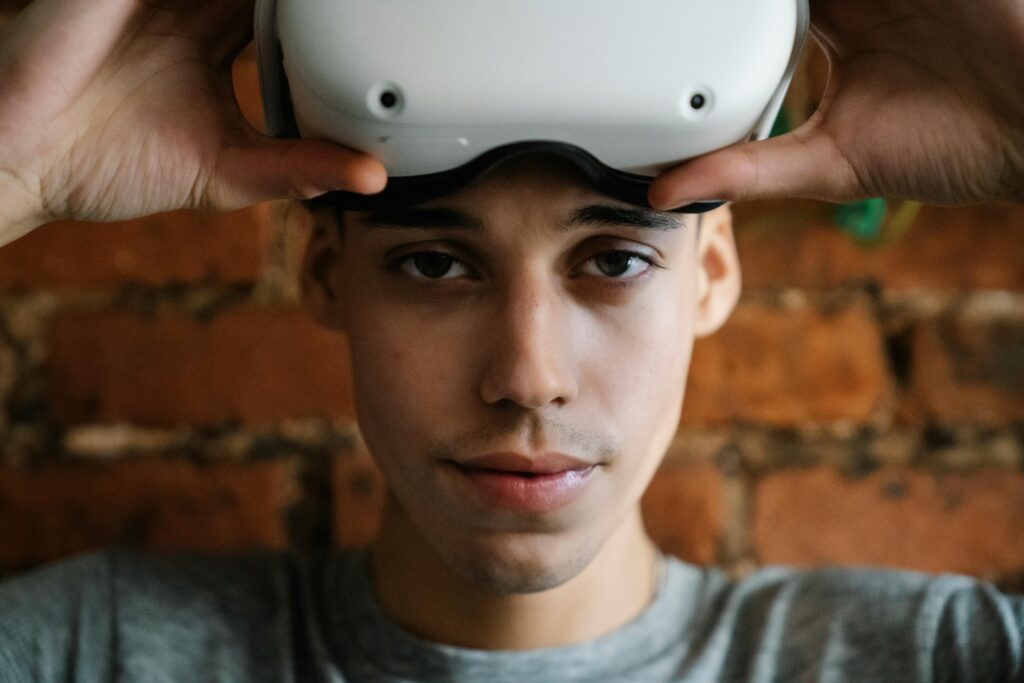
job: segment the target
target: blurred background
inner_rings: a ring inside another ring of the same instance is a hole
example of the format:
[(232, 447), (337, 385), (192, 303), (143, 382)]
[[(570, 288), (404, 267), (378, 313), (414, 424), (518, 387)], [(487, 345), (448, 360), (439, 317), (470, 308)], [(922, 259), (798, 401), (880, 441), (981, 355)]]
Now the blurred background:
[[(882, 566), (977, 575), (1015, 593), (1024, 590), (1024, 207), (1003, 204), (954, 209), (872, 201), (843, 206), (805, 201), (751, 203), (735, 207), (736, 231), (746, 284), (741, 305), (722, 332), (697, 344), (678, 436), (643, 502), (648, 529), (663, 548), (691, 562), (721, 566), (737, 576), (765, 564)], [(284, 201), (225, 215), (173, 213), (120, 224), (54, 223), (0, 250), (0, 578), (110, 544), (165, 551), (236, 552), (258, 547), (308, 549), (366, 544), (375, 532), (384, 487), (354, 424), (345, 338), (315, 326), (298, 305), (296, 274), (308, 226), (303, 212)], [(813, 46), (807, 50), (779, 131), (807, 119), (827, 78), (827, 63)], [(254, 56), (248, 51), (235, 64), (237, 94), (245, 114), (259, 126), (260, 110)], [(24, 2), (0, 0), (0, 25)]]

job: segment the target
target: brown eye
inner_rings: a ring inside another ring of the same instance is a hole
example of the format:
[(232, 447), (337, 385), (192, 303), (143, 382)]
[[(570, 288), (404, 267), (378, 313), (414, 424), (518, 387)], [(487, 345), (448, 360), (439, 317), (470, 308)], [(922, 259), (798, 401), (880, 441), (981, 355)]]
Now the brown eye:
[(602, 255), (595, 257), (595, 262), (601, 272), (610, 277), (619, 277), (626, 273), (637, 258), (624, 252), (610, 252)]
[[(416, 279), (427, 280), (434, 280), (451, 279), (467, 275), (469, 271), (458, 258), (446, 253), (435, 251), (426, 251), (407, 255), (398, 260), (394, 265), (394, 269), (399, 269)], [(454, 277), (446, 277), (452, 274), (454, 269)]]
[(445, 274), (449, 272), (455, 260), (449, 255), (434, 252), (415, 255), (411, 260), (419, 271), (425, 276), (432, 279), (442, 278)]
[(596, 268), (596, 273), (591, 269), (584, 267), (584, 272), (601, 277), (615, 279), (629, 279), (640, 275), (653, 266), (652, 261), (646, 257), (635, 252), (622, 250), (612, 250), (600, 253), (590, 258), (587, 262), (588, 267), (592, 262)]

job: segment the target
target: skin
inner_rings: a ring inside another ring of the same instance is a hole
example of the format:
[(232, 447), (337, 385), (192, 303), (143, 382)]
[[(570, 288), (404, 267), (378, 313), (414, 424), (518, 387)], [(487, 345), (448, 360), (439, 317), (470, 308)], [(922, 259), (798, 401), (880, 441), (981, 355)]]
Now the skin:
[[(320, 322), (349, 335), (358, 420), (364, 439), (384, 473), (391, 492), (372, 557), (374, 586), (383, 608), (414, 633), (436, 641), (485, 649), (518, 649), (557, 646), (594, 638), (625, 624), (639, 614), (650, 601), (655, 553), (640, 520), (639, 501), (676, 431), (694, 338), (712, 333), (729, 317), (741, 287), (728, 207), (706, 215), (698, 237), (696, 218), (669, 214), (677, 229), (655, 230), (612, 224), (564, 229), (568, 215), (590, 204), (626, 206), (592, 191), (574, 169), (545, 158), (503, 166), (450, 197), (425, 206), (454, 208), (478, 218), (483, 230), (370, 228), (365, 214), (348, 214), (340, 231), (331, 212), (320, 212), (306, 256), (302, 282), (305, 304)], [(441, 458), (463, 459), (501, 450), (533, 455), (556, 450), (599, 464), (582, 496), (554, 512), (530, 513), (496, 509), (467, 493)], [(421, 262), (410, 260), (388, 268), (396, 259), (426, 250), (447, 252), (460, 260), (432, 273), (448, 279), (427, 280)], [(637, 250), (663, 267), (655, 269), (637, 258), (608, 272), (608, 250)]]

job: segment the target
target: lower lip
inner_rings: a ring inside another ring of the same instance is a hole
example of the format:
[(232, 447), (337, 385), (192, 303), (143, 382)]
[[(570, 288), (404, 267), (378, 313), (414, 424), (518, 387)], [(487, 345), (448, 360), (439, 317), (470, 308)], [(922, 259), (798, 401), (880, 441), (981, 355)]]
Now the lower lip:
[(449, 468), (489, 505), (504, 509), (526, 512), (550, 512), (569, 504), (581, 495), (597, 466), (579, 470), (569, 470), (555, 473), (530, 476), (491, 470), (467, 468), (448, 462)]

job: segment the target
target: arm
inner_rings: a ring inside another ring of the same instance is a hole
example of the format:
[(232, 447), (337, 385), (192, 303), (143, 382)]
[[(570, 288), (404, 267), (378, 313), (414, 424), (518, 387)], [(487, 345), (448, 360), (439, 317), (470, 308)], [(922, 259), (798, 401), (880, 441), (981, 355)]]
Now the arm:
[(34, 192), (27, 186), (26, 182), (20, 179), (11, 171), (0, 171), (0, 246), (10, 242), (27, 233), (46, 222), (41, 209), (34, 199), (39, 196), (38, 189)]
[(922, 605), (919, 631), (923, 647), (930, 649), (935, 681), (1024, 681), (1024, 596), (1003, 594), (990, 584), (956, 576), (945, 576), (933, 581)]

